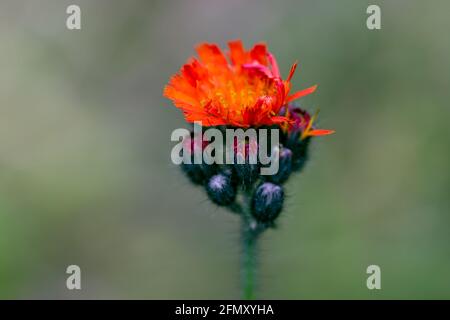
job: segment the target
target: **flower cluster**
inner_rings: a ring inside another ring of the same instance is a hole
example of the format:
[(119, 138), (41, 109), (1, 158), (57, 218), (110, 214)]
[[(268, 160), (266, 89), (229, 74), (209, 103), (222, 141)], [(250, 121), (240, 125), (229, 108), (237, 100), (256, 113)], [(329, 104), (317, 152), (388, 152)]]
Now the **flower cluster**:
[[(284, 191), (283, 186), (292, 174), (302, 171), (308, 158), (308, 151), (311, 139), (311, 127), (308, 112), (289, 104), (288, 108), (291, 119), (298, 119), (287, 131), (280, 130), (281, 134), (280, 138), (276, 145), (271, 144), (271, 150), (277, 151), (278, 171), (272, 175), (260, 175), (262, 165), (259, 161), (252, 163), (249, 158), (258, 152), (259, 145), (247, 141), (244, 146), (244, 150), (239, 150), (236, 142), (234, 152), (235, 162), (231, 164), (217, 164), (195, 163), (194, 158), (202, 156), (205, 149), (210, 143), (202, 138), (196, 139), (193, 132), (182, 142), (187, 145), (187, 151), (191, 161), (181, 164), (182, 169), (192, 183), (203, 186), (210, 200), (220, 206), (225, 206), (239, 213), (243, 210), (248, 210), (255, 221), (266, 227), (274, 226), (274, 222), (282, 210), (284, 198)], [(225, 130), (228, 126), (216, 126), (220, 130)], [(242, 195), (242, 199), (237, 198), (240, 192)], [(241, 162), (236, 161), (242, 156)], [(299, 121), (305, 122), (303, 126)]]
[[(291, 94), (291, 83), (297, 64), (292, 66), (286, 80), (282, 79), (276, 60), (263, 44), (258, 44), (246, 51), (240, 41), (229, 42), (229, 50), (225, 55), (218, 46), (213, 44), (202, 44), (197, 47), (198, 58), (191, 58), (170, 80), (164, 91), (164, 95), (183, 111), (186, 121), (191, 122), (201, 121), (204, 126), (217, 128), (221, 130), (228, 128), (275, 128), (280, 130), (280, 138), (276, 145), (271, 145), (271, 150), (278, 152), (279, 170), (275, 175), (260, 175), (261, 164), (249, 161), (250, 156), (258, 150), (259, 145), (246, 142), (243, 150), (235, 150), (235, 157), (241, 157), (243, 161), (233, 164), (207, 164), (183, 163), (181, 167), (191, 181), (204, 187), (209, 198), (218, 205), (227, 207), (243, 216), (252, 228), (263, 229), (273, 226), (283, 207), (284, 195), (283, 185), (293, 173), (301, 171), (308, 157), (308, 147), (312, 137), (331, 134), (332, 130), (316, 129), (314, 124), (317, 114), (313, 115), (295, 105), (294, 101), (315, 91), (316, 85)], [(188, 145), (189, 156), (193, 158), (204, 150), (209, 142), (203, 139), (197, 140), (192, 134), (183, 141)]]

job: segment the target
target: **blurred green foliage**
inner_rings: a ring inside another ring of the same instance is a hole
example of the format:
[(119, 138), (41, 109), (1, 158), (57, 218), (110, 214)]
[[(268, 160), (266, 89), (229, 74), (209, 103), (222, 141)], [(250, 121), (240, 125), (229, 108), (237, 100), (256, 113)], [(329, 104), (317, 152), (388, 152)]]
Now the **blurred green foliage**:
[[(308, 111), (321, 107), (320, 125), (338, 131), (334, 136), (314, 140), (312, 158), (304, 174), (293, 179), (288, 186), (287, 205), (278, 230), (266, 233), (261, 244), (260, 298), (308, 299), (313, 298), (450, 298), (450, 234), (449, 109), (450, 47), (449, 1), (247, 1), (169, 1), (7, 0), (0, 2), (0, 84), (0, 298), (239, 298), (238, 275), (238, 219), (209, 203), (201, 189), (193, 189), (170, 160), (170, 132), (185, 125), (181, 113), (162, 97), (162, 87), (194, 51), (194, 45), (205, 40), (225, 46), (229, 39), (242, 38), (247, 46), (264, 40), (277, 58), (284, 75), (293, 61), (299, 60), (300, 66), (292, 84), (298, 89), (317, 83), (320, 89), (302, 102)], [(82, 269), (82, 290), (76, 292), (65, 289), (66, 266), (77, 263)], [(65, 26), (67, 5), (79, 4), (82, 11), (82, 30), (69, 32)], [(372, 263), (382, 267), (382, 291), (369, 291), (366, 287), (366, 267)], [(379, 4), (382, 11), (382, 30), (370, 32), (366, 27), (367, 5)]]

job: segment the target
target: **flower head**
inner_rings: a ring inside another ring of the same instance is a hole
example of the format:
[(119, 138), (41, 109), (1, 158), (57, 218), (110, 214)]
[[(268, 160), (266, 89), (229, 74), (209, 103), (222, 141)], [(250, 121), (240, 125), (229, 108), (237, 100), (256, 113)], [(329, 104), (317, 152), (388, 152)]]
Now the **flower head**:
[(282, 79), (275, 57), (268, 51), (265, 44), (257, 44), (250, 50), (245, 50), (241, 41), (229, 41), (229, 50), (226, 56), (217, 45), (204, 43), (197, 47), (198, 59), (192, 58), (181, 68), (180, 72), (173, 76), (164, 90), (164, 95), (173, 101), (175, 105), (182, 110), (188, 122), (201, 121), (205, 126), (228, 125), (240, 127), (256, 127), (266, 125), (285, 125), (293, 120), (285, 115), (280, 115), (280, 109), (289, 102), (314, 92), (316, 85), (290, 95), (291, 80), (298, 64), (294, 63), (286, 80)]

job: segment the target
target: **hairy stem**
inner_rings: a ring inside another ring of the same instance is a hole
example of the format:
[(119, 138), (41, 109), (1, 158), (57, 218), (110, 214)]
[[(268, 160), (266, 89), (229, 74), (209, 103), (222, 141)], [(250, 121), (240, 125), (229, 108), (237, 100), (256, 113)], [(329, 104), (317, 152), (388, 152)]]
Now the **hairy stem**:
[(251, 213), (251, 197), (254, 190), (248, 189), (244, 189), (239, 207), (240, 214), (242, 222), (241, 231), (241, 246), (242, 250), (241, 265), (241, 277), (242, 299), (249, 300), (255, 299), (255, 294), (258, 252), (258, 239), (260, 234), (266, 229), (265, 225), (257, 222), (253, 217)]
[(254, 299), (255, 284), (257, 261), (257, 239), (259, 235), (259, 231), (253, 228), (250, 220), (243, 218), (242, 243), (243, 248), (242, 265), (242, 291), (243, 299), (250, 300)]

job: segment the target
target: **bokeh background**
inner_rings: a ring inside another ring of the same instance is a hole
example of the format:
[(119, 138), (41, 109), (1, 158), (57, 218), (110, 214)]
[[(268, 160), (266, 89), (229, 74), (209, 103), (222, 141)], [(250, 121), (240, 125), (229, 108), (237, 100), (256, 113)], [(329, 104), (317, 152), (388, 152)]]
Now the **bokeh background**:
[[(193, 52), (194, 45), (204, 41), (216, 42), (225, 47), (227, 40), (241, 38), (247, 47), (264, 40), (277, 58), (284, 75), (295, 60), (301, 63), (293, 83), (295, 89), (318, 83), (320, 90), (302, 101), (308, 111), (321, 107), (320, 126), (338, 131), (332, 136), (315, 140), (308, 169), (289, 183), (286, 209), (280, 219), (280, 228), (262, 236), (259, 299), (450, 298), (450, 202), (449, 139), (450, 19), (449, 1), (331, 1), (191, 0), (187, 1), (53, 0), (1, 0), (0, 11), (0, 298), (226, 299), (239, 298), (239, 221), (231, 214), (209, 203), (201, 188), (193, 188), (170, 161), (171, 130), (186, 126), (181, 113), (162, 97), (163, 86)], [(65, 29), (66, 9), (69, 4), (81, 5), (82, 29), (76, 32)], [(78, 264), (82, 271), (82, 291), (68, 291), (65, 286), (67, 265)], [(366, 267), (374, 263), (382, 267), (382, 289), (370, 291), (366, 288)], [(382, 30), (372, 32), (366, 28), (367, 5), (379, 4), (382, 11)]]

